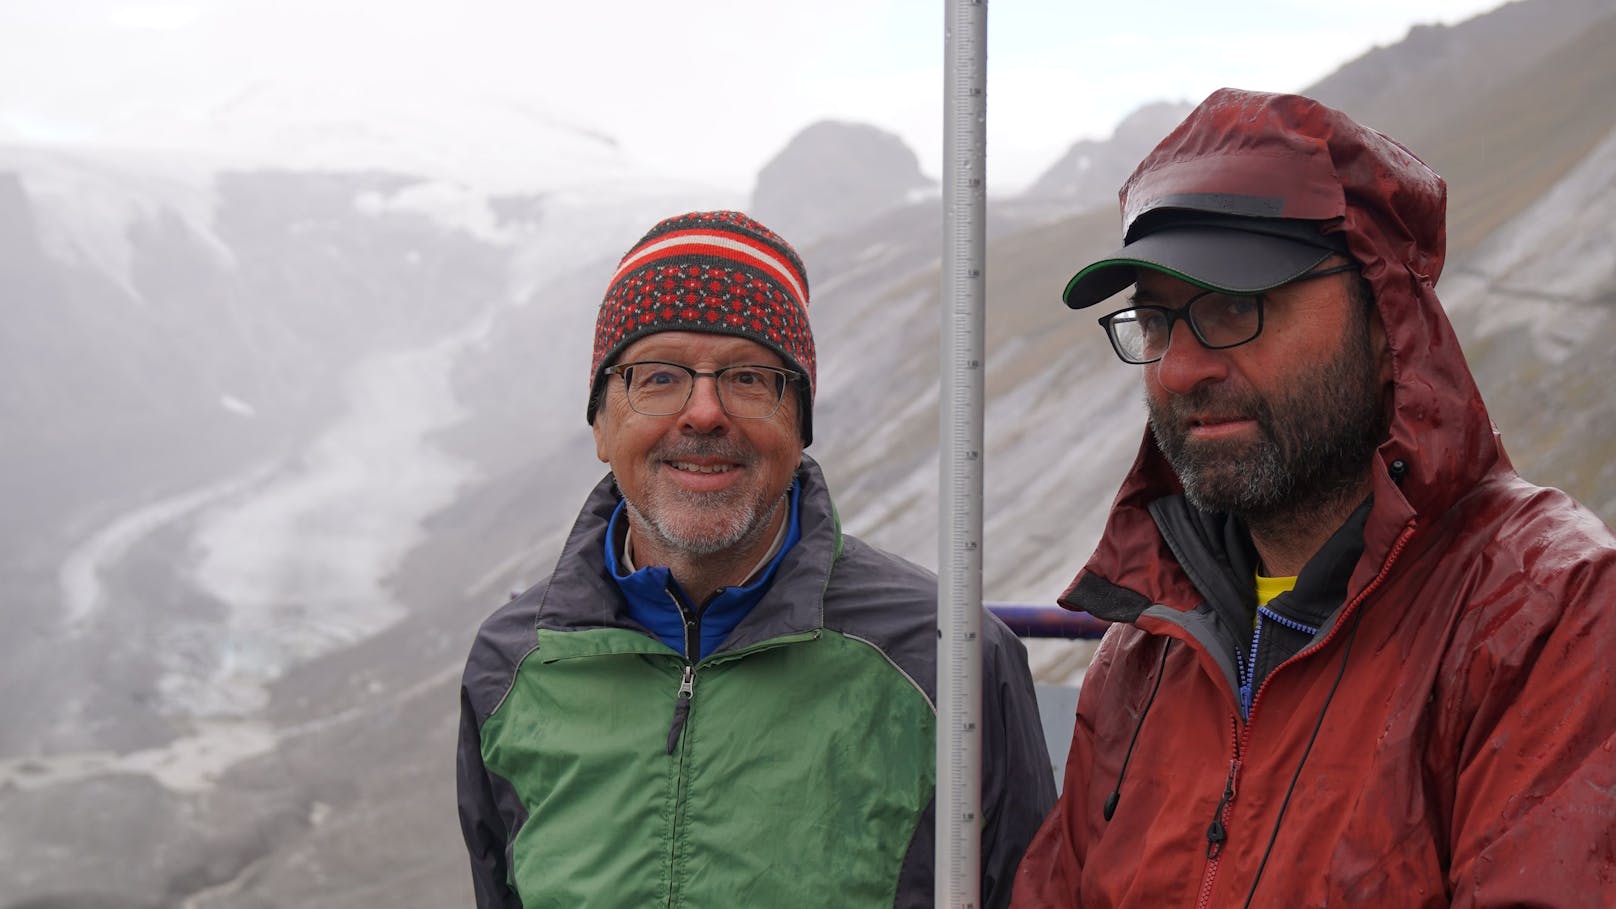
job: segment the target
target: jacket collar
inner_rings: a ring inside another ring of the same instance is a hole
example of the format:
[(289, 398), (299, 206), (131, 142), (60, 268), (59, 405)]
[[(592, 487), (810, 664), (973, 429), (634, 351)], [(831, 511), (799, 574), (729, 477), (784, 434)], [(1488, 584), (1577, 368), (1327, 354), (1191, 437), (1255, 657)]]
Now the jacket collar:
[[(1253, 584), (1258, 558), (1248, 532), (1240, 519), (1224, 514), (1212, 514), (1195, 509), (1182, 495), (1174, 495), (1154, 502), (1149, 509), (1163, 537), (1178, 562), (1211, 609), (1244, 640), (1249, 638), (1256, 603)], [(1363, 529), (1372, 506), (1367, 501), (1354, 511), (1300, 572), (1292, 589), (1268, 607), (1287, 618), (1310, 627), (1326, 628), (1344, 600), (1350, 580), (1363, 549)]]
[[(800, 483), (793, 482), (788, 494), (786, 519), (764, 566), (742, 585), (722, 588), (704, 603), (693, 598), (664, 566), (648, 565), (627, 572), (619, 561), (619, 549), (626, 545), (626, 537), (619, 528), (628, 520), (624, 503), (620, 501), (609, 523), (604, 548), (604, 557), (608, 571), (625, 597), (630, 615), (672, 648), (692, 660), (704, 658), (711, 653), (761, 600), (769, 588), (780, 563), (800, 539), (799, 509), (801, 496)], [(698, 653), (689, 654), (684, 618), (688, 610), (700, 615)]]
[[(795, 478), (801, 489), (798, 511), (801, 539), (778, 560), (773, 581), (756, 606), (742, 619), (720, 650), (727, 652), (787, 634), (816, 632), (824, 626), (822, 596), (841, 545), (839, 524), (822, 472), (810, 456), (804, 455)], [(555, 570), (547, 582), (529, 594), (537, 598), (537, 628), (553, 630), (575, 630), (587, 628), (621, 628), (652, 634), (633, 617), (605, 562), (605, 543), (611, 517), (620, 500), (612, 474), (606, 474), (589, 495), (563, 547)]]

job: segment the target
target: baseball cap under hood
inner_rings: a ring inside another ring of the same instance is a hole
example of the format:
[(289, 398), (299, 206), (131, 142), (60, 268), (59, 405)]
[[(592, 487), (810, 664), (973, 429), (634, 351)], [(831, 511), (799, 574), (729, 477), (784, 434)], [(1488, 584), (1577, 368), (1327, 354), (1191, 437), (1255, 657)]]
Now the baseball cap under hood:
[(1318, 102), (1306, 97), (1221, 89), (1209, 96), (1142, 161), (1119, 192), (1125, 246), (1078, 271), (1062, 296), (1074, 308), (1092, 304), (1131, 284), (1136, 267), (1158, 268), (1208, 288), (1254, 293), (1295, 278), (1334, 252), (1351, 255), (1378, 292), (1385, 265), (1399, 263), (1434, 285), (1444, 262), (1446, 188), (1441, 178), (1398, 143)]

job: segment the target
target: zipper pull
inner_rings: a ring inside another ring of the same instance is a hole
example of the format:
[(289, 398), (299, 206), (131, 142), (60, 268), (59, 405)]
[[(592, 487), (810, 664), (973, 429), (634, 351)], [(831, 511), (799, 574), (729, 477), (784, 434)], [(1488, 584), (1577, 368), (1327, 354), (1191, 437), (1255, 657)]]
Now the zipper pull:
[(1215, 816), (1207, 831), (1208, 846), (1206, 852), (1206, 856), (1209, 860), (1218, 858), (1221, 853), (1223, 844), (1227, 838), (1226, 829), (1219, 818)]
[(666, 754), (673, 755), (688, 715), (693, 694), (694, 678), (694, 664), (687, 664), (684, 668), (683, 676), (678, 691), (675, 710), (671, 727), (668, 734), (666, 746)]
[(1236, 795), (1236, 783), (1241, 761), (1236, 759), (1231, 761), (1224, 791), (1215, 811), (1213, 819), (1207, 830), (1206, 836), (1208, 843), (1206, 857), (1210, 860), (1218, 858), (1228, 837), (1226, 828), (1223, 822), (1225, 811)]

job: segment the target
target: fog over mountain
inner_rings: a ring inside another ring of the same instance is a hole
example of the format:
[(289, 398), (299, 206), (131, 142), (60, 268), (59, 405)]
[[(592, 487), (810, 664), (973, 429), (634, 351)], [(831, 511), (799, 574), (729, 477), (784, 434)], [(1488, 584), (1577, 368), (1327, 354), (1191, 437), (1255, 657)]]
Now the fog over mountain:
[[(423, 130), (411, 112), (379, 110), (355, 122), (351, 103), (263, 87), (213, 111), (195, 128), (231, 142), (176, 152), (0, 146), (0, 574), (0, 909), (53, 906), (313, 907), (470, 905), (451, 785), (459, 670), (476, 624), (509, 596), (545, 575), (587, 489), (601, 473), (583, 416), (593, 314), (617, 256), (659, 217), (693, 208), (748, 207), (797, 242), (809, 269), (820, 363), (814, 446), (848, 530), (924, 564), (935, 564), (940, 204), (911, 151), (877, 125), (813, 124), (761, 171), (750, 200), (665, 180), (600, 135), (514, 101), (420, 98), (445, 119)], [(1616, 105), (1616, 12), (1603, 0), (1523, 0), (1458, 26), (1422, 28), (1339, 69), (1312, 92), (1403, 141), (1451, 182), (1450, 264), (1439, 285), (1514, 463), (1528, 479), (1562, 487), (1616, 523), (1616, 405), (1603, 374), (1616, 347)], [(1118, 364), (1091, 318), (1065, 310), (1057, 294), (1074, 265), (1116, 243), (1115, 191), (1139, 157), (1196, 99), (1166, 99), (1126, 120), (1108, 142), (1080, 141), (1024, 194), (990, 201), (985, 592), (989, 599), (1050, 603), (1087, 556), (1144, 425), (1136, 374)], [(1071, 647), (1035, 648), (1044, 679), (1072, 677)]]

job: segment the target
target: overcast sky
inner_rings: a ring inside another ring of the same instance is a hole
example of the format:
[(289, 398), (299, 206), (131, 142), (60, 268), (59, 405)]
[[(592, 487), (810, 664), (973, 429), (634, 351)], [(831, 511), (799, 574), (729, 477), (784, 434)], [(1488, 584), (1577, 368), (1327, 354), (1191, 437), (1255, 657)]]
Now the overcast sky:
[[(174, 138), (249, 88), (293, 82), (312, 95), (375, 98), (374, 110), (401, 117), (411, 98), (453, 98), (495, 93), (614, 138), (627, 156), (661, 173), (748, 190), (758, 169), (798, 130), (821, 117), (871, 122), (903, 135), (933, 176), (941, 169), (943, 0), (453, 0), (156, 0), (3, 0), (0, 4), (0, 141), (165, 145), (202, 140)], [(1030, 181), (1077, 139), (1104, 137), (1127, 111), (1161, 98), (1197, 100), (1221, 85), (1281, 91), (1301, 89), (1374, 45), (1394, 43), (1415, 23), (1453, 23), (1500, 5), (1499, 0), (1226, 0), (1216, 3), (1157, 0), (997, 0), (989, 5), (989, 191), (1012, 192)]]

